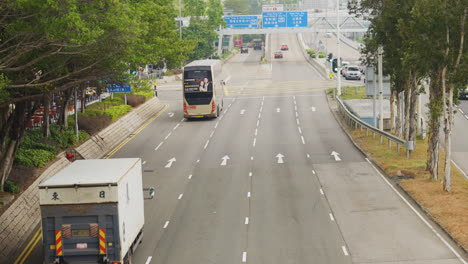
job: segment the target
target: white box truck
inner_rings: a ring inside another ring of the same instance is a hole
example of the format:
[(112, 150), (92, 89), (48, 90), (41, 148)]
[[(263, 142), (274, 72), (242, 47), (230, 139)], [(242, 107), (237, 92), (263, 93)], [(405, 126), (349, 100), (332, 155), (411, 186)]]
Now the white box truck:
[[(141, 241), (144, 222), (144, 198), (142, 182), (142, 167), (140, 158), (78, 160), (43, 182), (39, 186), (45, 263), (131, 263), (131, 258), (135, 249)], [(155, 189), (151, 188), (151, 198)]]

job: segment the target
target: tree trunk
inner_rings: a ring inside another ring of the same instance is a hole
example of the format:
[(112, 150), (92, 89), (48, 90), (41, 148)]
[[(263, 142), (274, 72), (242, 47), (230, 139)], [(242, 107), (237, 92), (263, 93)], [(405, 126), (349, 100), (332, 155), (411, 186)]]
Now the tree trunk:
[(401, 138), (402, 136), (402, 98), (402, 93), (398, 93), (396, 94), (397, 100), (397, 111), (396, 130), (396, 136)]
[(427, 161), (426, 168), (430, 173), (433, 180), (438, 180), (439, 156), (440, 132), (440, 127), (441, 125), (440, 120), (442, 113), (442, 102), (441, 98), (443, 94), (440, 87), (440, 81), (441, 73), (440, 68), (431, 78), (429, 86), (430, 99), (429, 106), (429, 111), (428, 130), (429, 136), (427, 154)]
[(6, 146), (5, 152), (1, 153), (3, 154), (0, 158), (0, 181), (1, 187), (0, 191), (4, 191), (3, 187), (5, 182), (8, 178), (12, 169), (15, 155), (22, 136), (23, 136), (25, 128), (26, 120), (26, 105), (30, 105), (30, 103), (24, 102), (20, 102), (15, 105), (13, 120), (10, 130), (9, 135), (9, 140)]
[(404, 120), (404, 132), (403, 136), (404, 140), (409, 140), (410, 124), (410, 110), (411, 90), (411, 80), (409, 79), (405, 82), (404, 99), (404, 111), (405, 115)]
[[(453, 108), (453, 86), (448, 84), (449, 88), (448, 96), (447, 113), (447, 117), (445, 127), (445, 163), (444, 178), (443, 185), (445, 191), (450, 192), (451, 190), (451, 139), (453, 120), (454, 113)], [(446, 87), (445, 82), (446, 82), (445, 73), (442, 78), (442, 82), (444, 91)]]
[(68, 127), (68, 112), (69, 102), (71, 98), (73, 89), (66, 89), (63, 94), (63, 98), (61, 102), (60, 101), (61, 105), (59, 120), (59, 124), (65, 127)]
[(396, 91), (393, 89), (391, 89), (390, 100), (390, 133), (395, 134), (395, 97)]
[(86, 89), (84, 88), (82, 88), (80, 92), (82, 93), (80, 93), (81, 97), (80, 95), (81, 105), (81, 110), (80, 108), (81, 113), (84, 113), (85, 112), (86, 104), (85, 97), (85, 93)]
[(50, 98), (51, 96), (49, 92), (45, 92), (47, 93), (44, 93), (44, 106), (43, 125), (43, 133), (44, 137), (49, 138), (50, 136)]
[(410, 97), (411, 97), (410, 101), (409, 122), (409, 135), (408, 139), (409, 141), (413, 141), (414, 151), (416, 147), (416, 142), (417, 122), (418, 122), (417, 117), (417, 111), (418, 113), (417, 104), (417, 100), (419, 95), (418, 92), (418, 84), (417, 77), (413, 74), (411, 74), (411, 79), (410, 86), (411, 90)]

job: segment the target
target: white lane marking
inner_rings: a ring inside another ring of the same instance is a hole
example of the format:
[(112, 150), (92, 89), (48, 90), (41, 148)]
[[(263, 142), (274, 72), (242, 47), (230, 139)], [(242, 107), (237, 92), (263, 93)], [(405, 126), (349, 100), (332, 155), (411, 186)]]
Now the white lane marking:
[(367, 158), (364, 159), (369, 163), (371, 163), (369, 159)]
[(264, 101), (265, 97), (266, 96), (262, 96), (262, 101)]
[(345, 256), (348, 256), (349, 254), (345, 246), (342, 246), (342, 249)]
[(254, 148), (256, 144), (256, 138), (254, 138), (253, 143), (254, 144), (252, 144)]
[(150, 256), (147, 258), (147, 262), (146, 260), (145, 264), (149, 264), (151, 262), (152, 258), (152, 256)]
[(176, 126), (172, 129), (175, 130), (179, 127), (180, 123), (176, 124)]
[(284, 163), (283, 158), (284, 157), (286, 157), (280, 153), (275, 157), (278, 158), (277, 163), (281, 164)]
[(278, 113), (280, 112), (280, 108), (278, 108), (276, 109)]
[(244, 264), (247, 260), (247, 252), (244, 251), (242, 257), (242, 261)]
[(296, 119), (297, 125), (300, 125), (299, 119), (297, 117)]
[(457, 168), (464, 176), (467, 180), (468, 179), (468, 175), (459, 167), (457, 163), (454, 163), (456, 162), (452, 160), (452, 162)]
[(312, 173), (315, 174), (316, 174), (315, 170), (312, 170)]
[(261, 113), (263, 110), (263, 106), (261, 106), (260, 111)]
[(294, 108), (295, 110), (296, 111), (297, 111), (297, 107), (296, 104)]
[(182, 118), (180, 122), (184, 122), (185, 120), (185, 118), (183, 118), (183, 120)]
[(258, 118), (259, 120), (261, 117), (261, 113), (259, 113)]
[(298, 117), (298, 112), (295, 112), (296, 117)]
[(464, 111), (461, 109), (458, 110), (463, 114), (464, 114)]
[(466, 116), (464, 117), (468, 119), (468, 115), (464, 115)]
[(321, 187), (320, 190), (321, 195), (324, 195), (324, 193)]
[(258, 128), (259, 124), (259, 120), (257, 120), (257, 125), (256, 125)]
[(315, 107), (311, 107), (311, 109), (314, 113), (316, 110), (316, 108)]
[(214, 134), (215, 131), (213, 130), (210, 135), (210, 138), (212, 138)]
[(171, 168), (171, 167), (174, 161), (175, 163), (176, 160), (174, 156), (173, 159), (172, 157), (169, 161), (168, 159), (168, 164), (164, 167), (167, 168)]
[(219, 120), (215, 125), (214, 129), (215, 127), (216, 129), (219, 123)]
[(232, 104), (231, 102), (228, 107), (229, 109), (232, 105)]
[(163, 143), (164, 142), (160, 142), (156, 148), (155, 147), (155, 151), (156, 151), (160, 148)]
[(249, 198), (251, 197), (251, 193), (249, 191), (247, 194), (248, 199)]
[(258, 133), (258, 129), (256, 127), (255, 131), (255, 135), (256, 137)]
[(251, 160), (255, 159), (253, 158), (255, 157), (251, 156)]
[(198, 163), (201, 161), (198, 159), (197, 162)]
[(173, 117), (174, 115), (174, 113), (172, 112), (170, 112), (168, 113), (169, 117)]
[(245, 217), (245, 225), (248, 225), (249, 223), (249, 217)]
[(307, 154), (307, 158), (310, 158), (310, 156), (311, 155)]
[(171, 136), (172, 132), (171, 132), (165, 137), (165, 141), (166, 140)]
[(219, 119), (221, 121), (222, 120), (224, 115), (221, 115)]
[(249, 177), (252, 177), (253, 173), (251, 172), (249, 172)]
[(178, 198), (178, 200), (182, 199), (183, 195), (184, 194), (180, 194)]
[(303, 136), (301, 136), (302, 143), (305, 144), (305, 140)]
[(330, 216), (331, 221), (335, 221), (335, 220), (332, 213), (329, 213), (329, 218)]
[[(226, 78), (225, 82), (227, 82), (231, 79), (231, 75), (230, 75)], [(235, 100), (235, 99), (234, 98), (234, 100)]]
[(242, 109), (240, 112), (241, 115), (244, 115), (245, 111), (245, 109)]
[(377, 168), (372, 164), (371, 165), (374, 169), (387, 184), (404, 202), (423, 222), (428, 227), (452, 252), (463, 264), (468, 264), (453, 247), (445, 240), (429, 222), (411, 205), (395, 188)]
[(230, 159), (228, 155), (224, 155), (226, 156), (222, 157), (222, 161), (220, 165), (222, 166), (226, 166), (227, 164), (227, 160), (229, 160)]
[(166, 221), (163, 227), (165, 230), (169, 224), (169, 221)]
[(188, 177), (188, 179), (191, 179), (193, 175), (191, 173)]
[(302, 131), (300, 127), (298, 127), (299, 133), (302, 134)]
[(143, 160), (142, 165), (146, 164), (146, 161), (144, 161)]
[(337, 161), (341, 161), (341, 158), (339, 156), (340, 154), (334, 151), (332, 151), (331, 155), (334, 156), (336, 162)]
[(204, 144), (204, 149), (206, 149), (209, 143), (209, 140), (207, 140), (205, 146)]

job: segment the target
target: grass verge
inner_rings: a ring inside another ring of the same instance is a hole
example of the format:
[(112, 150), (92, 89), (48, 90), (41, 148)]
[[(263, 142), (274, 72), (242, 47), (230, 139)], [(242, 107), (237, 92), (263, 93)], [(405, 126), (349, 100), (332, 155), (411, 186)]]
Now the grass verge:
[[(379, 144), (379, 137), (366, 136), (365, 129), (362, 133), (358, 128), (350, 133), (356, 143), (392, 178), (399, 180), (399, 185), (413, 197), (446, 231), (450, 233), (455, 240), (467, 251), (468, 247), (468, 182), (457, 168), (452, 165), (452, 191), (449, 193), (443, 191), (441, 180), (435, 181), (431, 179), (429, 172), (425, 170), (427, 150), (427, 140), (417, 140), (416, 149), (411, 155), (410, 159), (406, 159), (405, 151), (397, 152), (395, 144), (390, 149), (385, 139), (383, 144)], [(441, 178), (443, 177), (444, 159), (445, 154), (441, 150), (440, 157), (439, 174)]]

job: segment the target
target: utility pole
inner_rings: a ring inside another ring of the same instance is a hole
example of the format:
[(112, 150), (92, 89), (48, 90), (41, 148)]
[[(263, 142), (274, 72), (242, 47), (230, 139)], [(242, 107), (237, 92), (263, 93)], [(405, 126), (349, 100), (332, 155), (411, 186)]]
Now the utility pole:
[(181, 40), (182, 38), (182, 22), (181, 7), (181, 0), (178, 1), (179, 9), (179, 22), (178, 20), (179, 24), (179, 34)]
[(383, 61), (382, 55), (383, 57), (383, 50), (382, 46), (379, 46), (378, 51), (378, 70), (379, 90), (379, 101), (380, 105), (379, 122), (379, 129), (383, 131), (383, 67), (382, 63), (383, 65), (382, 59)]
[(341, 43), (340, 34), (341, 36), (340, 29), (340, 22), (339, 5), (340, 0), (337, 0), (336, 13), (337, 11), (337, 35), (338, 41), (337, 46), (338, 44), (337, 64), (338, 68), (337, 75), (337, 95), (338, 97), (341, 96), (341, 64), (342, 66), (341, 59)]

